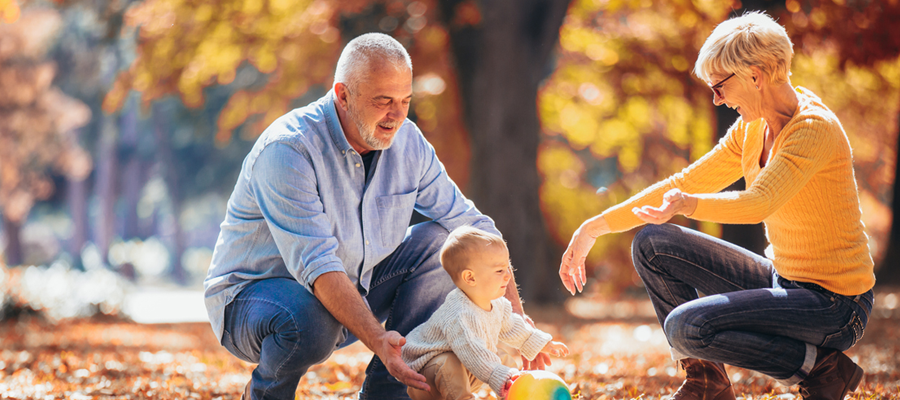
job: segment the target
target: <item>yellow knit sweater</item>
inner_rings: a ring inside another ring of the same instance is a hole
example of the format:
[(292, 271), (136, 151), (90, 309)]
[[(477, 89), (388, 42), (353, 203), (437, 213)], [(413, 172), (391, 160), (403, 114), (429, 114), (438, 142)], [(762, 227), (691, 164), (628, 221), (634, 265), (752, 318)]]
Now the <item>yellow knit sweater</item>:
[[(874, 286), (873, 263), (862, 221), (849, 141), (837, 117), (808, 89), (796, 87), (800, 100), (798, 109), (775, 140), (766, 167), (759, 167), (765, 136), (765, 125), (762, 119), (747, 123), (738, 120), (714, 149), (679, 173), (653, 185), (626, 201), (607, 210), (602, 214), (613, 232), (629, 230), (644, 223), (631, 212), (632, 208), (647, 205), (659, 206), (665, 193), (674, 187), (698, 197), (697, 209), (689, 218), (720, 223), (749, 224), (764, 222), (769, 243), (766, 254), (780, 275), (788, 279), (815, 283), (838, 294), (853, 295), (864, 293)], [(743, 176), (748, 188), (743, 191), (719, 192)]]

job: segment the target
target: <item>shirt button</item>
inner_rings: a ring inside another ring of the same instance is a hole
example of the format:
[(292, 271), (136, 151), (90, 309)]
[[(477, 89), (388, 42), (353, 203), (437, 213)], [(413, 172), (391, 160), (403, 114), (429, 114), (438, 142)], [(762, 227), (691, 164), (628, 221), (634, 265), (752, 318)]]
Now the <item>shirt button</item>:
[(346, 151), (342, 151), (342, 154), (346, 154)]
[(356, 165), (355, 163), (356, 167), (360, 167), (361, 166), (360, 163), (356, 163)]
[(366, 245), (369, 245), (369, 241), (367, 239), (365, 242)]

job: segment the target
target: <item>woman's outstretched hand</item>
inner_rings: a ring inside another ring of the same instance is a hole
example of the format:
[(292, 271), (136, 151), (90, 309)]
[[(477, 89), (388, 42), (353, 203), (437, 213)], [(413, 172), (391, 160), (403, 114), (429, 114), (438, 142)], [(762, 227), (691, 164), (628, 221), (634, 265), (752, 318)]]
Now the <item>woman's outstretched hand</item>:
[(647, 223), (659, 225), (667, 222), (673, 217), (678, 214), (689, 215), (693, 213), (697, 205), (697, 199), (685, 194), (679, 189), (675, 188), (670, 190), (664, 195), (662, 204), (658, 207), (646, 205), (640, 208), (636, 207), (631, 210), (638, 218)]
[(608, 225), (603, 217), (597, 216), (586, 221), (576, 230), (562, 258), (559, 273), (560, 279), (568, 291), (573, 295), (577, 292), (581, 292), (586, 282), (585, 266), (584, 263), (589, 252), (594, 245), (598, 237), (609, 232)]

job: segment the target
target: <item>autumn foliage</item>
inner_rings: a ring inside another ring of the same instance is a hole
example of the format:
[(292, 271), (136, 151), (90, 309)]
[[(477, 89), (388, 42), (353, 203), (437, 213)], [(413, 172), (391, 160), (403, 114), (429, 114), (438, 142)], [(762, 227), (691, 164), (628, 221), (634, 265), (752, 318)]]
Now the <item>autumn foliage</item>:
[[(24, 12), (11, 24), (0, 24), (0, 172), (0, 206), (5, 220), (15, 223), (22, 222), (35, 202), (46, 198), (53, 192), (53, 185), (48, 173), (56, 171), (85, 177), (91, 170), (91, 159), (74, 141), (73, 130), (87, 123), (90, 118), (90, 110), (82, 103), (66, 95), (52, 84), (57, 67), (53, 63), (44, 60), (44, 56), (61, 22), (60, 14), (48, 9)], [(16, 4), (4, 0), (0, 5), (0, 10), (8, 10)]]
[[(410, 49), (416, 76), (414, 87), (417, 99), (412, 111), (419, 126), (439, 151), (455, 157), (442, 157), (452, 176), (463, 177), (467, 175), (465, 132), (459, 117), (459, 98), (447, 52), (448, 40), (446, 29), (428, 23), (434, 18), (435, 8), (429, 1), (389, 1), (385, 3), (364, 1), (284, 0), (265, 2), (249, 2), (229, 0), (212, 3), (177, 0), (148, 0), (127, 11), (126, 25), (139, 28), (138, 57), (128, 70), (120, 75), (104, 100), (103, 109), (108, 112), (119, 110), (131, 90), (139, 91), (145, 105), (168, 94), (177, 94), (188, 107), (198, 107), (204, 103), (203, 89), (211, 85), (231, 85), (247, 65), (269, 76), (263, 86), (236, 91), (218, 117), (216, 143), (226, 145), (236, 130), (248, 122), (241, 135), (254, 139), (275, 119), (298, 105), (311, 88), (329, 88), (345, 34), (340, 24), (351, 25), (353, 16), (363, 12), (380, 14), (378, 28), (393, 35)], [(477, 9), (461, 7), (459, 23), (477, 20)]]
[[(537, 105), (544, 134), (536, 166), (543, 177), (540, 195), (544, 217), (556, 242), (563, 245), (582, 221), (678, 170), (711, 149), (716, 139), (716, 114), (708, 87), (690, 73), (699, 48), (714, 26), (742, 7), (741, 2), (625, 0), (574, 0), (561, 29), (554, 69), (539, 93)], [(204, 87), (232, 84), (247, 65), (270, 75), (266, 84), (234, 93), (218, 117), (217, 143), (226, 144), (237, 130), (248, 139), (257, 136), (271, 121), (301, 103), (311, 89), (327, 87), (343, 40), (373, 29), (394, 35), (410, 49), (414, 63), (416, 97), (411, 115), (432, 142), (454, 178), (465, 187), (469, 154), (456, 69), (470, 61), (451, 58), (448, 32), (463, 26), (483, 23), (478, 1), (364, 1), (284, 0), (251, 4), (228, 0), (219, 3), (214, 13), (210, 4), (181, 0), (148, 0), (126, 13), (126, 24), (139, 29), (138, 59), (120, 76), (103, 103), (107, 112), (119, 108), (130, 90), (139, 90), (145, 103), (175, 93), (190, 107), (202, 105)], [(792, 82), (810, 88), (838, 113), (854, 147), (865, 220), (877, 259), (884, 251), (890, 219), (890, 186), (893, 181), (900, 85), (897, 57), (900, 34), (888, 28), (900, 6), (891, 0), (866, 6), (856, 2), (791, 0), (768, 11), (786, 25), (796, 44)], [(611, 291), (633, 281), (628, 252), (631, 235), (613, 235), (599, 239), (588, 262)], [(722, 231), (717, 224), (678, 220), (715, 236)], [(452, 16), (440, 16), (439, 10), (451, 10)]]
[[(68, 398), (73, 399), (219, 399), (238, 398), (254, 366), (239, 360), (220, 347), (207, 323), (142, 325), (114, 319), (72, 320), (53, 325), (34, 316), (0, 323), (0, 396), (12, 399)], [(567, 382), (576, 400), (638, 399), (659, 399), (675, 392), (685, 375), (670, 358), (666, 341), (647, 300), (606, 302), (581, 298), (568, 306), (568, 313), (555, 309), (531, 309), (539, 328), (565, 342), (572, 352), (566, 359), (553, 358), (550, 368)], [(853, 400), (900, 399), (900, 362), (896, 356), (900, 350), (900, 315), (896, 293), (880, 293), (865, 337), (847, 353), (866, 370), (866, 375), (859, 389), (847, 398)], [(338, 350), (325, 362), (310, 369), (301, 380), (295, 396), (299, 399), (355, 399), (364, 378), (364, 371), (373, 354), (358, 342), (348, 347)], [(788, 400), (799, 398), (796, 387), (788, 388), (763, 375), (728, 365), (727, 370), (739, 399)], [(487, 389), (476, 393), (480, 399), (496, 399)]]

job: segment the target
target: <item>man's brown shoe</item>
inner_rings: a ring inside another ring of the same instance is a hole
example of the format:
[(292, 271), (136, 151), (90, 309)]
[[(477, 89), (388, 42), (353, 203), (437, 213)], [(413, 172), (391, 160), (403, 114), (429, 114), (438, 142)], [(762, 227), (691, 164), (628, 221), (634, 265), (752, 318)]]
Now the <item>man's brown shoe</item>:
[(848, 392), (856, 390), (863, 376), (863, 369), (856, 364), (842, 352), (832, 349), (818, 348), (818, 355), (814, 366), (807, 377), (799, 383), (801, 396), (805, 400), (842, 400)]
[(679, 360), (682, 367), (686, 372), (686, 379), (679, 389), (671, 396), (671, 400), (735, 400), (733, 389), (724, 366), (722, 363), (717, 363), (691, 358)]

